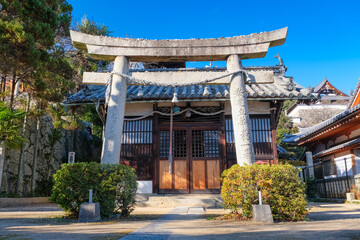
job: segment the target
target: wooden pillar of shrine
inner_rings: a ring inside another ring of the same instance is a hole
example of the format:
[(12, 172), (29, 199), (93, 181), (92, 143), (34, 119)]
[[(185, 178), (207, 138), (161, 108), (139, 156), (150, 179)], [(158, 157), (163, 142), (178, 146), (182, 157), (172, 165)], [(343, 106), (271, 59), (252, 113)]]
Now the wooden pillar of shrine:
[[(126, 78), (114, 74), (112, 79), (111, 86), (111, 92), (110, 97), (108, 103), (107, 115), (106, 119), (105, 132), (105, 137), (103, 143), (101, 163), (106, 164), (116, 164), (120, 162), (121, 141), (122, 141), (123, 126), (125, 110), (127, 87)], [(116, 56), (114, 63), (114, 67), (113, 71), (122, 73), (127, 74), (129, 70), (129, 61), (127, 57), (123, 56)]]
[[(241, 74), (237, 74), (232, 77), (229, 87), (230, 93), (230, 99), (232, 115), (234, 133), (235, 145), (236, 156), (237, 162), (240, 166), (253, 164), (255, 161), (251, 132), (251, 127), (249, 115), (247, 102), (247, 98), (245, 86), (245, 76), (242, 72)], [(228, 72), (233, 72), (238, 71), (242, 69), (242, 64), (240, 55), (230, 55), (227, 59), (227, 66)]]

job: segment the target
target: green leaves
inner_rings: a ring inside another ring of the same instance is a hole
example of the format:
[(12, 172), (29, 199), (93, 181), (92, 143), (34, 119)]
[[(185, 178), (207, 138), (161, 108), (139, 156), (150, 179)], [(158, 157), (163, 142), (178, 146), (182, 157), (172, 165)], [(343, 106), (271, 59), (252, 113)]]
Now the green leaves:
[(258, 191), (262, 190), (263, 200), (264, 204), (270, 205), (274, 219), (281, 221), (294, 221), (303, 220), (307, 213), (306, 207), (307, 203), (305, 199), (305, 185), (298, 176), (298, 170), (294, 167), (290, 165), (279, 165), (256, 164), (248, 166), (243, 166), (235, 165), (223, 172), (221, 178), (222, 185), (221, 194), (224, 200), (225, 208), (230, 209), (234, 213), (241, 213), (244, 218), (252, 218), (252, 205), (258, 204)]
[(282, 143), (282, 139), (284, 139), (284, 134), (293, 134), (298, 132), (298, 128), (294, 127), (292, 122), (291, 121), (290, 116), (289, 118), (286, 114), (286, 110), (290, 108), (295, 102), (295, 100), (286, 100), (288, 101), (284, 101), (283, 109), (282, 110), (277, 128), (276, 133), (277, 141), (278, 145), (285, 149), (288, 153), (279, 153), (279, 158), (281, 159), (285, 159), (290, 160), (299, 159), (299, 158), (303, 152), (304, 148), (300, 146), (290, 146), (290, 145), (283, 142)]
[(10, 148), (19, 148), (24, 141), (26, 141), (21, 135), (22, 125), (22, 121), (26, 113), (22, 111), (18, 110), (11, 110), (4, 102), (0, 102), (0, 142), (5, 141), (6, 146)]
[(111, 32), (112, 33), (106, 25), (100, 24), (97, 23), (92, 20), (89, 20), (85, 14), (81, 20), (81, 22), (76, 24), (76, 30), (87, 34), (103, 36), (110, 36)]
[(93, 189), (94, 195), (94, 202), (99, 202), (100, 206), (101, 215), (108, 218), (114, 211), (119, 213), (123, 216), (129, 215), (133, 209), (135, 202), (135, 196), (137, 189), (137, 183), (134, 169), (128, 166), (116, 164), (112, 165), (104, 165), (92, 162), (93, 163), (85, 163), (63, 164), (61, 169), (54, 175), (54, 185), (51, 199), (54, 201), (69, 214), (77, 217), (79, 213), (81, 203), (88, 202), (88, 197), (89, 189)]
[(47, 1), (39, 0), (0, 0), (2, 7), (0, 17), (0, 60), (0, 73), (2, 76), (11, 75), (17, 76), (26, 86), (26, 91), (36, 98), (48, 101), (59, 101), (63, 99), (64, 94), (68, 93), (75, 84), (71, 84), (73, 71), (70, 65), (65, 59), (65, 52), (55, 51), (57, 39), (64, 37), (69, 35), (69, 28), (71, 20), (71, 6), (64, 0), (51, 0)]

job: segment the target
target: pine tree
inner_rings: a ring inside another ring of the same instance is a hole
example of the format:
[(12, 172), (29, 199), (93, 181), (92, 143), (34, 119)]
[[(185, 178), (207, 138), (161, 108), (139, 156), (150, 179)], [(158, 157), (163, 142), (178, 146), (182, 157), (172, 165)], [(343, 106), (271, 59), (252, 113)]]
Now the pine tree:
[[(68, 54), (70, 62), (75, 71), (74, 80), (77, 84), (77, 90), (81, 89), (82, 85), (82, 77), (84, 72), (89, 71), (96, 71), (106, 69), (109, 63), (110, 62), (104, 61), (98, 61), (91, 58), (87, 52), (83, 50), (79, 50), (70, 45)], [(73, 112), (77, 114), (72, 114), (72, 118), (75, 121), (84, 121), (92, 123), (92, 133), (97, 137), (101, 138), (102, 134), (103, 124), (100, 118), (96, 109), (95, 105), (89, 105), (81, 107), (73, 108)], [(95, 35), (110, 36), (111, 32), (108, 27), (102, 24), (97, 23), (92, 20), (89, 20), (85, 14), (80, 22), (75, 23), (73, 29), (80, 32), (88, 34)], [(73, 123), (72, 125), (78, 125), (80, 128), (82, 125), (78, 123), (77, 124)]]
[(283, 148), (288, 152), (286, 153), (279, 153), (279, 159), (292, 160), (298, 160), (303, 152), (303, 147), (297, 146), (292, 146), (288, 144), (283, 142), (282, 139), (284, 139), (284, 134), (294, 134), (298, 132), (298, 128), (294, 127), (293, 123), (291, 121), (290, 117), (286, 116), (286, 110), (290, 108), (295, 102), (295, 100), (287, 100), (286, 102), (285, 100), (283, 107), (280, 117), (276, 133), (277, 133), (277, 141), (279, 146)]
[[(12, 90), (10, 94), (10, 108), (14, 110), (14, 93), (15, 85), (20, 81), (24, 84), (27, 95), (28, 106), (27, 111), (31, 109), (29, 102), (32, 101), (36, 103), (36, 112), (44, 112), (48, 110), (49, 102), (60, 101), (74, 86), (72, 78), (73, 74), (73, 69), (65, 57), (65, 49), (60, 43), (60, 39), (69, 36), (69, 28), (71, 21), (71, 15), (72, 7), (64, 0), (0, 0), (0, 60), (0, 73), (3, 87), (8, 79), (12, 84)], [(22, 176), (22, 155), (23, 149), (20, 150), (19, 167), (16, 186), (16, 194), (18, 194)], [(22, 132), (25, 132), (27, 117), (25, 117)], [(0, 88), (4, 95), (4, 88)], [(39, 114), (35, 114), (37, 117), (39, 122)]]
[(15, 84), (19, 81), (23, 82), (26, 87), (26, 91), (32, 95), (46, 101), (56, 99), (71, 88), (72, 68), (65, 59), (64, 50), (55, 42), (58, 38), (69, 35), (69, 28), (71, 20), (71, 13), (72, 7), (64, 0), (0, 0), (1, 7), (0, 22), (0, 59), (2, 60), (0, 64), (0, 73), (3, 78), (11, 79), (13, 85), (10, 104), (11, 108), (14, 98), (14, 90)]

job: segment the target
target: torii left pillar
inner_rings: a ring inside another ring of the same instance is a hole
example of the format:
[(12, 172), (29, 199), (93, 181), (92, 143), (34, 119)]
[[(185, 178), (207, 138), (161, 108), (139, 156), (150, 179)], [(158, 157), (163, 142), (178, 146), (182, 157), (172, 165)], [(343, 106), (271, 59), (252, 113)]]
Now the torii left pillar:
[[(103, 144), (101, 162), (103, 164), (118, 164), (120, 161), (121, 141), (122, 141), (123, 126), (125, 110), (126, 100), (127, 87), (126, 78), (114, 74), (112, 79), (111, 88), (111, 92), (110, 97), (108, 102), (108, 106), (105, 129), (105, 134)], [(129, 68), (129, 60), (124, 56), (116, 56), (114, 63), (114, 67), (113, 71), (125, 74), (128, 74)]]

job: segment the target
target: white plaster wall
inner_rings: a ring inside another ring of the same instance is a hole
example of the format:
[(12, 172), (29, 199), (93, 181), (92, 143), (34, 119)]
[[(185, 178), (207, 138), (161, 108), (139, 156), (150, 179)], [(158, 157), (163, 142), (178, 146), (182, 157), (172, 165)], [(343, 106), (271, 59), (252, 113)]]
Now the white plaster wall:
[(289, 117), (302, 117), (298, 114), (302, 110), (318, 110), (329, 109), (344, 110), (344, 112), (347, 108), (347, 105), (345, 104), (341, 105), (329, 104), (320, 104), (316, 105), (299, 105), (288, 114)]
[[(149, 113), (153, 111), (153, 103), (127, 103), (125, 109), (125, 116), (141, 116)], [(270, 103), (268, 102), (252, 101), (248, 101), (249, 114), (270, 114)], [(198, 102), (191, 102), (191, 107), (210, 106), (220, 106), (221, 102), (213, 101), (200, 101)], [(225, 110), (227, 115), (231, 114), (231, 108), (230, 101), (225, 101)], [(158, 107), (167, 107), (171, 106), (171, 102), (162, 102), (158, 103)], [(187, 102), (181, 102), (176, 104), (177, 106), (182, 107), (186, 107)]]
[(221, 102), (217, 101), (200, 101), (198, 102), (191, 102), (190, 106), (193, 107), (209, 106), (215, 106), (219, 107)]
[(360, 174), (360, 148), (356, 148), (358, 149), (354, 149), (355, 163), (356, 174)]
[(151, 103), (127, 103), (125, 107), (125, 116), (141, 116), (145, 114), (147, 114), (153, 111), (153, 104)]
[[(336, 166), (337, 172), (337, 177), (346, 176), (346, 170), (348, 175), (353, 175), (352, 166), (351, 156), (350, 151), (345, 151), (334, 155), (335, 158), (334, 159)], [(345, 165), (345, 160), (343, 159), (346, 159), (346, 168)]]
[(153, 193), (152, 189), (153, 187), (152, 181), (136, 181), (138, 182), (138, 186), (137, 193), (143, 193), (141, 194), (148, 193)]
[(301, 123), (301, 117), (294, 117), (292, 118), (291, 118), (293, 123)]
[[(251, 101), (248, 101), (248, 104), (249, 114), (270, 114), (270, 102)], [(230, 101), (226, 101), (225, 104), (225, 110), (227, 115), (230, 115), (231, 113), (231, 108)]]
[[(171, 102), (159, 102), (158, 105), (158, 107), (167, 107), (171, 106)], [(187, 103), (185, 102), (180, 102), (175, 104), (178, 106), (181, 107), (186, 107)]]

